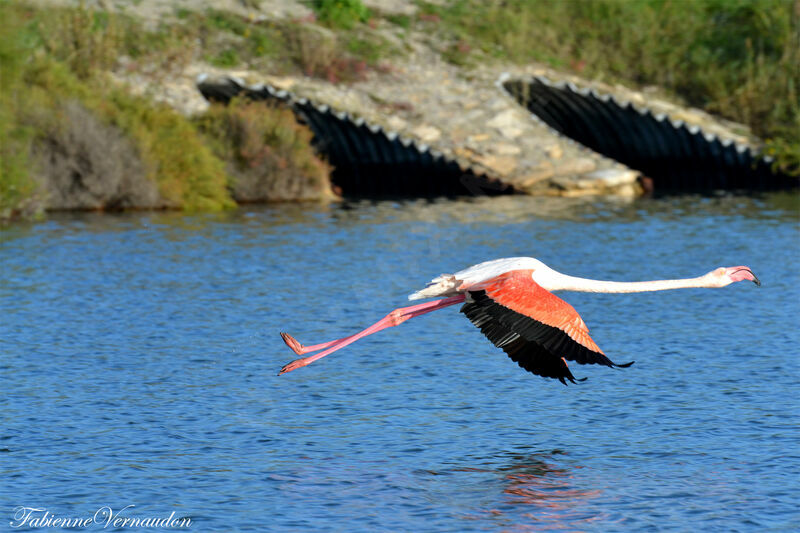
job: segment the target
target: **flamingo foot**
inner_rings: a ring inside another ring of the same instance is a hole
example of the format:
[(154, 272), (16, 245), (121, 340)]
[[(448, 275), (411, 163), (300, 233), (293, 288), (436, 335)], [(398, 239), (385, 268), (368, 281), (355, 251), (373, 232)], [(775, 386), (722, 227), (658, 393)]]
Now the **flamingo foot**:
[(278, 375), (282, 375), (283, 374), (310, 364), (311, 361), (308, 361), (309, 358), (302, 358), (293, 361), (283, 366)]
[(281, 332), (280, 334), (286, 345), (296, 353), (296, 354), (301, 355), (304, 353), (303, 349), (303, 345), (293, 337), (287, 333)]

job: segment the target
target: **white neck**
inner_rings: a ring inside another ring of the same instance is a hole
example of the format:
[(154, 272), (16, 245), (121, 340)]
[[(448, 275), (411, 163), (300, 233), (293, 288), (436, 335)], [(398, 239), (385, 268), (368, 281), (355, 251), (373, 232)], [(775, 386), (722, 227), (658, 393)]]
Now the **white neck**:
[(603, 293), (627, 293), (668, 290), (686, 288), (715, 287), (719, 286), (712, 283), (706, 275), (696, 278), (634, 282), (619, 282), (594, 280), (558, 274), (551, 279), (552, 285), (551, 290), (558, 290)]

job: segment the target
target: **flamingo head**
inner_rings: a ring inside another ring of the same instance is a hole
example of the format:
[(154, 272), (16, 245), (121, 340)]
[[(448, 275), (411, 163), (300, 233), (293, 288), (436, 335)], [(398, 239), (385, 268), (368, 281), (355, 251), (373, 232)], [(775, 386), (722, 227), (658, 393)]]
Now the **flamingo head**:
[(710, 277), (714, 285), (718, 287), (723, 287), (735, 282), (747, 280), (754, 282), (756, 286), (760, 286), (761, 282), (748, 266), (735, 266), (733, 267), (720, 267), (709, 273), (707, 276)]

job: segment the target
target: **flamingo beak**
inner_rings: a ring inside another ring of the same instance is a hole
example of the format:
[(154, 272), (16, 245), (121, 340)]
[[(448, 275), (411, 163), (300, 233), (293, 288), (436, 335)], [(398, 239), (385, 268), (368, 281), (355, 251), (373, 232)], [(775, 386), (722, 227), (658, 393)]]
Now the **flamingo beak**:
[(735, 282), (736, 281), (751, 280), (757, 286), (761, 287), (761, 283), (757, 276), (747, 267), (737, 267), (730, 275), (731, 279)]

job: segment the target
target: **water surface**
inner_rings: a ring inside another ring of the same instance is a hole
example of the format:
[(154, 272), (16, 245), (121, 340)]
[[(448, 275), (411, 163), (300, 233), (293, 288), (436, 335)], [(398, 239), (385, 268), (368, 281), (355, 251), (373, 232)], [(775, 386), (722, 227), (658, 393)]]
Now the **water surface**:
[[(11, 227), (2, 232), (0, 290), (0, 476), (0, 523), (8, 524), (17, 506), (41, 507), (58, 516), (89, 516), (101, 507), (136, 506), (133, 515), (191, 517), (193, 531), (321, 531), (758, 530), (800, 529), (800, 471), (798, 385), (800, 227), (796, 194), (676, 198), (632, 201), (506, 198), (259, 207), (212, 216), (163, 213), (54, 215), (45, 222)], [(277, 378), (276, 371), (294, 357), (277, 335), (283, 329), (310, 344), (353, 333), (382, 317), (433, 276), (492, 258), (533, 255), (561, 272), (592, 278), (630, 280), (697, 276), (718, 266), (749, 265), (765, 284), (759, 289), (745, 282), (719, 290), (691, 290), (625, 295), (562, 294), (582, 315), (597, 342), (614, 361), (637, 361), (627, 370), (572, 365), (573, 373), (589, 380), (570, 387), (523, 372), (452, 307), (367, 338), (308, 367)]]

